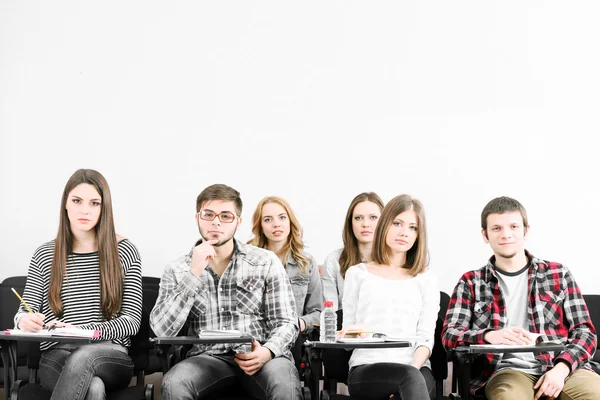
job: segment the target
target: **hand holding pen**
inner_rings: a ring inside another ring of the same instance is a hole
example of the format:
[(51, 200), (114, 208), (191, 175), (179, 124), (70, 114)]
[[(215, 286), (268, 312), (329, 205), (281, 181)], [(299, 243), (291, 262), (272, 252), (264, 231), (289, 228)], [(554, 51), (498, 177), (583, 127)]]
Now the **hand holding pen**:
[(11, 288), (14, 293), (19, 299), (24, 306), (29, 312), (29, 313), (22, 316), (18, 322), (18, 327), (21, 331), (28, 332), (38, 332), (43, 329), (53, 330), (57, 328), (68, 327), (70, 328), (75, 326), (71, 324), (56, 320), (57, 319), (50, 321), (47, 325), (43, 322), (45, 318), (44, 314), (38, 313), (34, 313), (32, 309), (18, 293), (14, 288)]
[(25, 307), (29, 313), (24, 315), (19, 319), (17, 328), (25, 332), (38, 332), (46, 327), (44, 325), (44, 320), (45, 316), (40, 313), (35, 313), (23, 299), (14, 288), (11, 288), (14, 293)]

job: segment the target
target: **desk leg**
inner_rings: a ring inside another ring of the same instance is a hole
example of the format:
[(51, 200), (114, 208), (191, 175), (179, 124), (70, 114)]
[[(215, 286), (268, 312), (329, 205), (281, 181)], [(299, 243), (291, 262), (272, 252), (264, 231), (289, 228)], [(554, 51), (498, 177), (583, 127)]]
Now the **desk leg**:
[(11, 374), (12, 366), (10, 362), (10, 352), (9, 347), (10, 347), (9, 343), (4, 342), (0, 343), (1, 356), (3, 365), (4, 377), (4, 400), (10, 400), (11, 384), (10, 376)]
[(471, 371), (472, 364), (474, 355), (469, 353), (459, 355), (460, 363), (459, 362), (460, 368), (461, 379), (460, 386), (460, 395), (462, 400), (469, 400), (471, 397), (470, 393)]
[(322, 354), (321, 349), (313, 348), (309, 348), (309, 360), (311, 372), (310, 375), (310, 385), (311, 397), (313, 400), (317, 400), (321, 397), (319, 395), (320, 387), (320, 381), (322, 377)]
[(169, 369), (169, 361), (168, 359), (169, 355), (169, 351), (170, 345), (157, 345), (156, 348), (158, 357), (159, 357), (161, 368), (163, 375), (167, 373)]

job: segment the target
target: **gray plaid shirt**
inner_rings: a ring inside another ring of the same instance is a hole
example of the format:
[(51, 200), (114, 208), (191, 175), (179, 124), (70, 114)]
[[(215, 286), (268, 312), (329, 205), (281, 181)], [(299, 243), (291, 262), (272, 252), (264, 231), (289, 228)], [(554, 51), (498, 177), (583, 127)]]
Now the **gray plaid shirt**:
[[(295, 341), (298, 334), (298, 320), (292, 289), (286, 273), (280, 261), (273, 252), (242, 243), (234, 239), (234, 251), (229, 264), (220, 278), (209, 266), (199, 277), (190, 272), (193, 250), (167, 265), (161, 279), (158, 298), (150, 316), (150, 323), (155, 335), (171, 337), (178, 335), (184, 324), (188, 324), (186, 335), (197, 336), (201, 329), (236, 329), (252, 336), (271, 351), (275, 357), (282, 356), (292, 359), (289, 349)], [(235, 348), (237, 344), (217, 344), (215, 345), (195, 345), (188, 355), (194, 355), (206, 352), (210, 354), (222, 354)]]

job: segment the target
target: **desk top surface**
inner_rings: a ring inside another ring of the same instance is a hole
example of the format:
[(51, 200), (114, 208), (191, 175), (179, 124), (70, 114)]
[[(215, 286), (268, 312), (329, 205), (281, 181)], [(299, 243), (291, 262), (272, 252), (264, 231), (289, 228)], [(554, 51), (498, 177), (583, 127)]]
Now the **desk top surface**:
[(399, 341), (377, 342), (370, 342), (360, 343), (354, 342), (350, 343), (336, 342), (332, 343), (328, 342), (311, 341), (303, 342), (305, 346), (313, 348), (326, 349), (347, 349), (378, 348), (397, 348), (410, 347), (412, 342), (406, 341)]
[(253, 339), (252, 336), (247, 335), (243, 335), (239, 337), (224, 336), (226, 337), (220, 337), (200, 338), (196, 336), (187, 336), (165, 337), (158, 337), (152, 339), (157, 344), (210, 344), (233, 343), (252, 343)]
[(504, 353), (511, 352), (509, 353), (531, 352), (536, 353), (552, 351), (563, 351), (565, 346), (561, 343), (544, 343), (545, 344), (511, 346), (509, 345), (483, 345), (461, 346), (457, 347), (455, 351), (463, 353), (479, 354), (494, 353)]
[(55, 342), (78, 343), (91, 343), (93, 339), (85, 337), (62, 336), (54, 335), (33, 335), (9, 334), (4, 331), (0, 331), (0, 341), (23, 341), (46, 342)]

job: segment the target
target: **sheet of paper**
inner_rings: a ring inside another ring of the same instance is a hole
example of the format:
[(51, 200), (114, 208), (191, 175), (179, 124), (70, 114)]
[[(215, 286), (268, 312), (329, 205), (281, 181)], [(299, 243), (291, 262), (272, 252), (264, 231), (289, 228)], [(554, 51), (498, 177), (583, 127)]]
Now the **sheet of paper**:
[(43, 330), (36, 332), (28, 332), (22, 331), (18, 329), (8, 329), (4, 331), (8, 334), (16, 335), (35, 336), (51, 336), (51, 333), (47, 330)]
[(393, 342), (401, 342), (406, 341), (411, 342), (415, 342), (419, 340), (419, 338), (415, 336), (401, 336), (403, 337), (393, 336), (387, 335), (383, 333), (376, 333), (372, 335), (374, 336), (372, 337), (378, 337), (382, 338), (386, 341)]
[(238, 330), (201, 330), (199, 333), (199, 337), (238, 337), (242, 336), (242, 332)]
[(100, 330), (93, 330), (74, 328), (69, 328), (65, 327), (63, 328), (56, 328), (50, 331), (51, 335), (60, 336), (81, 337), (96, 338), (100, 338)]
[(18, 329), (11, 329), (4, 331), (8, 334), (11, 334), (25, 336), (66, 336), (73, 337), (96, 338), (100, 337), (100, 330), (90, 330), (75, 328), (56, 328), (51, 330), (43, 330), (36, 332), (25, 332)]
[(343, 343), (382, 343), (386, 341), (382, 338), (372, 338), (374, 337), (366, 338), (348, 338), (345, 337), (338, 339), (338, 342)]

